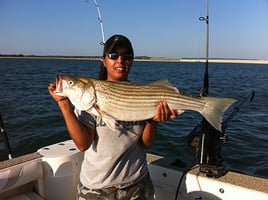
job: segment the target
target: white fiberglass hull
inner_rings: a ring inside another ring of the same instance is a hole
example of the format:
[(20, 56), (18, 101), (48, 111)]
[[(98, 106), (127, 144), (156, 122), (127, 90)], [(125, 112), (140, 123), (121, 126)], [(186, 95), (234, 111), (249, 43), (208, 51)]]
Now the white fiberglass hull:
[[(75, 200), (76, 196), (76, 186), (79, 180), (79, 175), (82, 159), (83, 161), (83, 153), (78, 151), (73, 142), (70, 140), (42, 148), (36, 153), (30, 154), (17, 158), (6, 161), (0, 162), (0, 199), (17, 200), (35, 199), (40, 200), (44, 199), (51, 200), (57, 200), (61, 199), (68, 200)], [(195, 168), (187, 173), (183, 178), (179, 190), (177, 199), (189, 199), (193, 200), (200, 199), (211, 199), (216, 200), (220, 199), (229, 200), (238, 199), (249, 200), (254, 199), (263, 200), (268, 199), (268, 180), (233, 172), (228, 172), (223, 176), (219, 178), (210, 178), (199, 172), (199, 168)], [(184, 169), (172, 165), (175, 159), (171, 158), (166, 158), (151, 154), (147, 154), (150, 174), (155, 188), (155, 199), (160, 200), (174, 200), (180, 179), (181, 179)]]

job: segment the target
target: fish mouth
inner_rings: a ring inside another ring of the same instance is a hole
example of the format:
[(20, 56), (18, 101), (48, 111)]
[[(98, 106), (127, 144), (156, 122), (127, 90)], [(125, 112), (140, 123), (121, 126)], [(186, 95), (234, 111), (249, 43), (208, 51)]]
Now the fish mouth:
[(56, 75), (56, 86), (55, 93), (60, 94), (63, 92), (63, 86), (62, 88), (63, 85), (62, 80), (63, 80), (60, 75)]

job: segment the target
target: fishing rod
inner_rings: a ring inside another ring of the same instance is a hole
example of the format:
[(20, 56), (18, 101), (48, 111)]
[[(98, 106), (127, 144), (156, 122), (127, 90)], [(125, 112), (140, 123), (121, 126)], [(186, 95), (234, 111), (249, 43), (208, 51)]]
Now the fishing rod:
[(96, 7), (98, 15), (98, 19), (100, 24), (102, 37), (102, 42), (101, 40), (100, 44), (103, 45), (105, 44), (105, 40), (104, 31), (103, 22), (101, 14), (100, 8), (96, 0), (93, 0), (94, 3)]
[(204, 85), (202, 93), (202, 96), (207, 96), (209, 91), (209, 80), (208, 65), (209, 49), (209, 22), (208, 5), (208, 0), (206, 0), (206, 17), (199, 17), (200, 22), (201, 21), (205, 21), (206, 23), (206, 59), (205, 68), (204, 81)]
[(255, 91), (253, 90), (250, 92), (245, 96), (244, 97), (233, 110), (229, 115), (223, 122), (222, 125), (222, 129), (224, 133), (226, 129), (228, 124), (235, 115), (240, 111), (240, 107), (247, 101), (250, 100), (248, 101), (252, 102), (255, 96)]
[(4, 126), (1, 114), (0, 112), (0, 131), (3, 138), (4, 143), (7, 151), (8, 157), (10, 159), (12, 159), (12, 155), (11, 148), (9, 142)]
[[(205, 96), (204, 97), (208, 96), (209, 90), (209, 77), (208, 66), (209, 48), (209, 23), (208, 4), (208, 0), (206, 0), (206, 17), (199, 17), (200, 22), (201, 21), (205, 21), (206, 23), (206, 59), (205, 68), (204, 81), (204, 85), (203, 90), (201, 96)], [(204, 164), (202, 163), (207, 162), (203, 160), (207, 157), (207, 151), (206, 153), (205, 145), (207, 134), (209, 134), (209, 124), (205, 118), (203, 118), (202, 123), (202, 132), (200, 158), (200, 164)]]
[[(231, 113), (222, 123), (222, 132), (220, 132), (211, 126), (205, 118), (203, 118), (201, 123), (195, 127), (191, 134), (197, 132), (201, 133), (200, 138), (198, 150), (199, 152), (200, 167), (199, 171), (206, 174), (208, 176), (215, 177), (219, 177), (225, 174), (225, 170), (222, 164), (221, 147), (222, 143), (226, 143), (227, 139), (227, 135), (225, 132), (228, 124), (235, 115), (235, 114), (239, 112), (241, 106), (250, 98), (250, 101), (252, 101), (255, 95), (255, 91), (252, 91), (241, 100)], [(206, 59), (204, 79), (204, 87), (200, 96), (207, 96), (209, 93), (209, 77), (208, 68), (209, 46), (209, 25), (208, 4), (208, 0), (206, 0), (206, 17), (200, 17), (199, 20), (206, 22)]]

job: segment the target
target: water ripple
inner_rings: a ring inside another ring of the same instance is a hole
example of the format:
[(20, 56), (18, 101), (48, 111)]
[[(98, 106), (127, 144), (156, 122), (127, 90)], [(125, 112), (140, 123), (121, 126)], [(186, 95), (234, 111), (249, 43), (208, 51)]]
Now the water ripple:
[[(0, 81), (0, 110), (14, 155), (16, 156), (35, 151), (43, 146), (69, 139), (67, 131), (59, 109), (48, 93), (47, 87), (50, 82), (55, 80), (56, 74), (70, 74), (97, 77), (100, 63), (99, 61), (72, 60), (26, 59), (0, 59), (0, 68), (5, 74)], [(268, 109), (268, 65), (238, 64), (220, 64), (212, 63), (209, 69), (210, 85), (209, 96), (230, 97), (240, 100), (253, 89), (257, 92), (253, 102), (245, 104), (229, 124), (227, 129), (228, 137), (228, 142), (222, 146), (222, 154), (226, 168), (245, 173), (268, 178), (268, 159), (267, 155), (268, 149)], [(198, 95), (198, 89), (203, 86), (204, 64), (198, 63), (134, 62), (130, 76), (130, 80), (139, 83), (147, 83), (158, 80), (167, 79), (182, 92), (194, 95)], [(166, 123), (160, 123), (154, 145), (150, 152), (166, 156), (178, 157), (183, 160), (191, 161), (194, 155), (189, 149), (187, 145), (188, 136), (191, 131), (202, 119), (198, 113), (192, 112), (186, 112), (177, 118)], [(5, 159), (4, 146), (0, 139), (0, 160)]]

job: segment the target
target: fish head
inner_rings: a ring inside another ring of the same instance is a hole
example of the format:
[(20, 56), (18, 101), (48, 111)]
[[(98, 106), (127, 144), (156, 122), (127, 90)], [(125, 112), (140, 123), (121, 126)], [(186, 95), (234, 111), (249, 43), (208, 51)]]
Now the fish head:
[(80, 110), (88, 110), (92, 108), (95, 105), (96, 101), (96, 94), (94, 84), (89, 78), (85, 78), (76, 76), (70, 76), (64, 75), (66, 76), (57, 75), (56, 78), (56, 88), (54, 92), (58, 95), (61, 96), (67, 96), (73, 105)]

